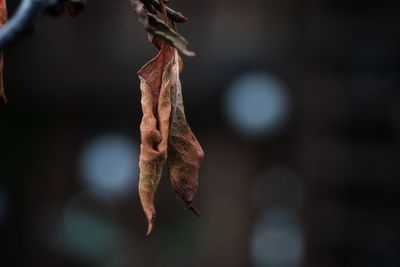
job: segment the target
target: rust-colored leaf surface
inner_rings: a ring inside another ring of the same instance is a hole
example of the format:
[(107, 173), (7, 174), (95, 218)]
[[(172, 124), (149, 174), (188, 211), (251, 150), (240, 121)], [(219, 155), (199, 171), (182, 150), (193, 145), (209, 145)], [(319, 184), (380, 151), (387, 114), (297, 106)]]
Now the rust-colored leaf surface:
[[(4, 90), (3, 74), (4, 62), (3, 55), (4, 54), (0, 53), (0, 102), (6, 103), (7, 101)], [(6, 0), (0, 0), (0, 27), (2, 27), (7, 21), (7, 15)]]
[(158, 55), (141, 69), (138, 73), (141, 82), (140, 86), (141, 90), (141, 101), (143, 116), (140, 127), (141, 135), (141, 148), (139, 164), (140, 171), (139, 184), (139, 193), (142, 205), (148, 221), (148, 228), (147, 235), (152, 232), (155, 215), (154, 200), (155, 193), (158, 185), (167, 156), (167, 150), (169, 129), (171, 108), (170, 89), (174, 55), (174, 49), (164, 42)]
[(198, 215), (197, 211), (191, 206), (191, 204), (198, 188), (198, 179), (200, 167), (204, 157), (204, 153), (197, 139), (191, 130), (187, 122), (185, 114), (182, 93), (182, 89), (179, 77), (181, 61), (177, 52), (175, 50), (174, 62), (171, 79), (172, 79), (171, 96), (171, 103), (172, 107), (171, 112), (170, 134), (168, 144), (168, 164), (170, 180), (177, 197), (185, 207), (193, 211)]
[(143, 4), (138, 0), (131, 0), (140, 20), (149, 31), (150, 40), (159, 50), (159, 54), (139, 71), (143, 117), (140, 127), (141, 133), (141, 149), (139, 163), (140, 172), (139, 179), (139, 195), (148, 223), (147, 235), (152, 232), (155, 216), (154, 198), (161, 176), (163, 167), (167, 161), (170, 180), (176, 195), (185, 208), (190, 209), (198, 215), (197, 211), (191, 206), (198, 187), (199, 170), (204, 157), (204, 153), (199, 143), (188, 125), (185, 114), (182, 95), (182, 89), (179, 76), (183, 67), (182, 60), (178, 54), (178, 50), (187, 55), (194, 55), (186, 49), (187, 42), (169, 26), (166, 8), (162, 0), (160, 0), (161, 9), (163, 13), (164, 20), (159, 19), (156, 15), (148, 13)]

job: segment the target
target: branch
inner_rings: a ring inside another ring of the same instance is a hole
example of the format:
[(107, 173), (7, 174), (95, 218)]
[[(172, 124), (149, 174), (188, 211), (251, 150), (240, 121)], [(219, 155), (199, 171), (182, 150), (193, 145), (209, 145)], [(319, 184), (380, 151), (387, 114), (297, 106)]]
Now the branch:
[(0, 49), (2, 49), (17, 39), (25, 29), (31, 25), (37, 18), (48, 6), (50, 0), (23, 0), (12, 19), (0, 29)]
[(22, 0), (22, 1), (13, 17), (0, 29), (0, 50), (12, 43), (22, 35), (24, 31), (35, 23), (39, 19), (41, 15), (47, 12), (52, 15), (59, 15), (64, 9), (64, 7), (66, 4), (71, 15), (76, 15), (79, 11), (83, 9), (86, 1), (84, 0)]

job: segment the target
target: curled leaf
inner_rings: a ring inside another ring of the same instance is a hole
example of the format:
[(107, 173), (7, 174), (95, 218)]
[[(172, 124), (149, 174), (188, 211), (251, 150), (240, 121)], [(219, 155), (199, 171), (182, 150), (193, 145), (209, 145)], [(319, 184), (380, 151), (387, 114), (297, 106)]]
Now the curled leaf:
[(142, 121), (140, 126), (141, 136), (141, 147), (139, 163), (140, 172), (139, 183), (139, 192), (140, 198), (148, 223), (148, 228), (147, 235), (152, 232), (155, 216), (154, 197), (162, 172), (167, 156), (167, 151), (171, 105), (170, 93), (173, 56), (174, 56), (174, 49), (166, 43), (163, 43), (160, 51), (157, 56), (143, 67), (138, 73), (141, 82), (140, 86), (142, 95), (141, 100), (143, 115)]
[[(4, 54), (0, 53), (0, 101), (4, 103), (8, 102), (7, 101), (4, 90), (3, 73), (4, 62), (3, 55)], [(7, 13), (6, 0), (0, 0), (0, 27), (4, 26), (5, 23), (6, 25), (7, 19)]]
[(150, 27), (148, 27), (149, 32), (163, 39), (176, 48), (181, 52), (187, 56), (195, 56), (195, 53), (193, 51), (189, 51), (187, 47), (188, 43), (186, 39), (174, 30), (168, 25), (163, 21), (153, 14), (148, 14), (148, 20)]
[(158, 37), (164, 40), (174, 47), (178, 49), (182, 53), (188, 56), (195, 56), (195, 53), (187, 49), (188, 44), (187, 40), (172, 28), (164, 21), (160, 19), (154, 14), (147, 11), (143, 3), (138, 0), (131, 0), (131, 3), (134, 9), (138, 16), (139, 20), (149, 33)]
[[(168, 18), (176, 22), (178, 22), (182, 23), (188, 21), (188, 20), (183, 14), (172, 9), (166, 6), (164, 6), (166, 10)], [(147, 9), (152, 13), (157, 13), (157, 10), (161, 12), (163, 8), (163, 5), (157, 0), (141, 0), (141, 2), (145, 4)], [(169, 1), (163, 0), (163, 4), (169, 3)]]
[(148, 12), (139, 0), (131, 0), (141, 22), (148, 29), (150, 41), (160, 50), (158, 55), (148, 63), (138, 72), (141, 83), (141, 87), (143, 118), (140, 126), (141, 134), (141, 149), (139, 163), (140, 172), (139, 183), (139, 193), (142, 205), (148, 221), (148, 234), (152, 233), (155, 215), (154, 198), (161, 176), (163, 166), (168, 160), (169, 174), (171, 183), (177, 197), (185, 207), (198, 214), (191, 204), (197, 191), (199, 170), (204, 157), (204, 153), (199, 143), (189, 127), (185, 117), (182, 94), (182, 89), (179, 76), (183, 66), (182, 60), (178, 54), (177, 49), (188, 55), (194, 54), (187, 50), (187, 41), (168, 25), (167, 12), (162, 0), (159, 6), (163, 12), (165, 22), (161, 20), (155, 15)]
[(182, 89), (179, 77), (180, 69), (180, 58), (177, 52), (175, 52), (173, 69), (171, 79), (171, 106), (172, 104), (171, 114), (170, 133), (168, 143), (168, 164), (170, 180), (176, 195), (185, 208), (187, 208), (198, 214), (191, 204), (198, 188), (198, 182), (199, 170), (204, 157), (204, 153), (197, 139), (191, 130), (187, 122), (185, 114), (182, 93)]

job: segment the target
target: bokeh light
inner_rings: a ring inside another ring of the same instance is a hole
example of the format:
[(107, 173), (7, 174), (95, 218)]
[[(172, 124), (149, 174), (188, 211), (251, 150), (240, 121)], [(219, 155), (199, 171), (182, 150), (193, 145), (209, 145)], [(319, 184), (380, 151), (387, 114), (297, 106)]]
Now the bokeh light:
[(72, 197), (67, 204), (62, 214), (62, 218), (57, 219), (54, 231), (50, 233), (50, 237), (51, 247), (60, 253), (84, 262), (102, 262), (111, 259), (118, 251), (119, 246), (124, 242), (124, 232), (117, 222), (117, 213), (116, 206), (110, 198), (100, 192), (96, 193), (85, 191), (77, 194)]
[(261, 267), (293, 267), (300, 266), (302, 262), (304, 250), (304, 236), (302, 227), (296, 215), (296, 213), (289, 209), (275, 208), (269, 208), (262, 213), (257, 223), (253, 232), (251, 248), (251, 255), (254, 266)]
[(115, 135), (107, 135), (99, 137), (89, 143), (82, 153), (81, 162), (81, 170), (84, 184), (95, 192), (104, 192), (109, 193), (115, 196), (129, 196), (132, 192), (136, 190), (136, 184), (138, 173), (138, 147), (127, 136), (114, 134)]
[(287, 118), (289, 111), (290, 101), (287, 89), (278, 78), (269, 74), (261, 72), (251, 72), (243, 75), (236, 79), (228, 89), (224, 101), (224, 111), (226, 119), (233, 129), (244, 136), (252, 138), (272, 134), (276, 132), (280, 129)]

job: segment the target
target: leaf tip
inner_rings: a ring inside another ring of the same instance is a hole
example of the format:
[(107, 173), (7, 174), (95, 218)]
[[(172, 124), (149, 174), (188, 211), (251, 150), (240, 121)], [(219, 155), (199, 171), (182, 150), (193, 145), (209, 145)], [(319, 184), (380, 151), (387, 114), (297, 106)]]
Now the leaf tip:
[(176, 12), (175, 15), (174, 19), (178, 21), (176, 22), (184, 23), (188, 21), (189, 19), (180, 12)]
[(153, 229), (155, 216), (154, 214), (150, 217), (148, 217), (148, 228), (146, 234), (148, 237), (153, 231)]
[(200, 214), (194, 207), (190, 205), (189, 207), (188, 205), (188, 209), (194, 213), (198, 218), (200, 218)]
[(196, 55), (196, 53), (195, 52), (183, 49), (180, 51), (185, 55), (189, 57), (195, 57)]

